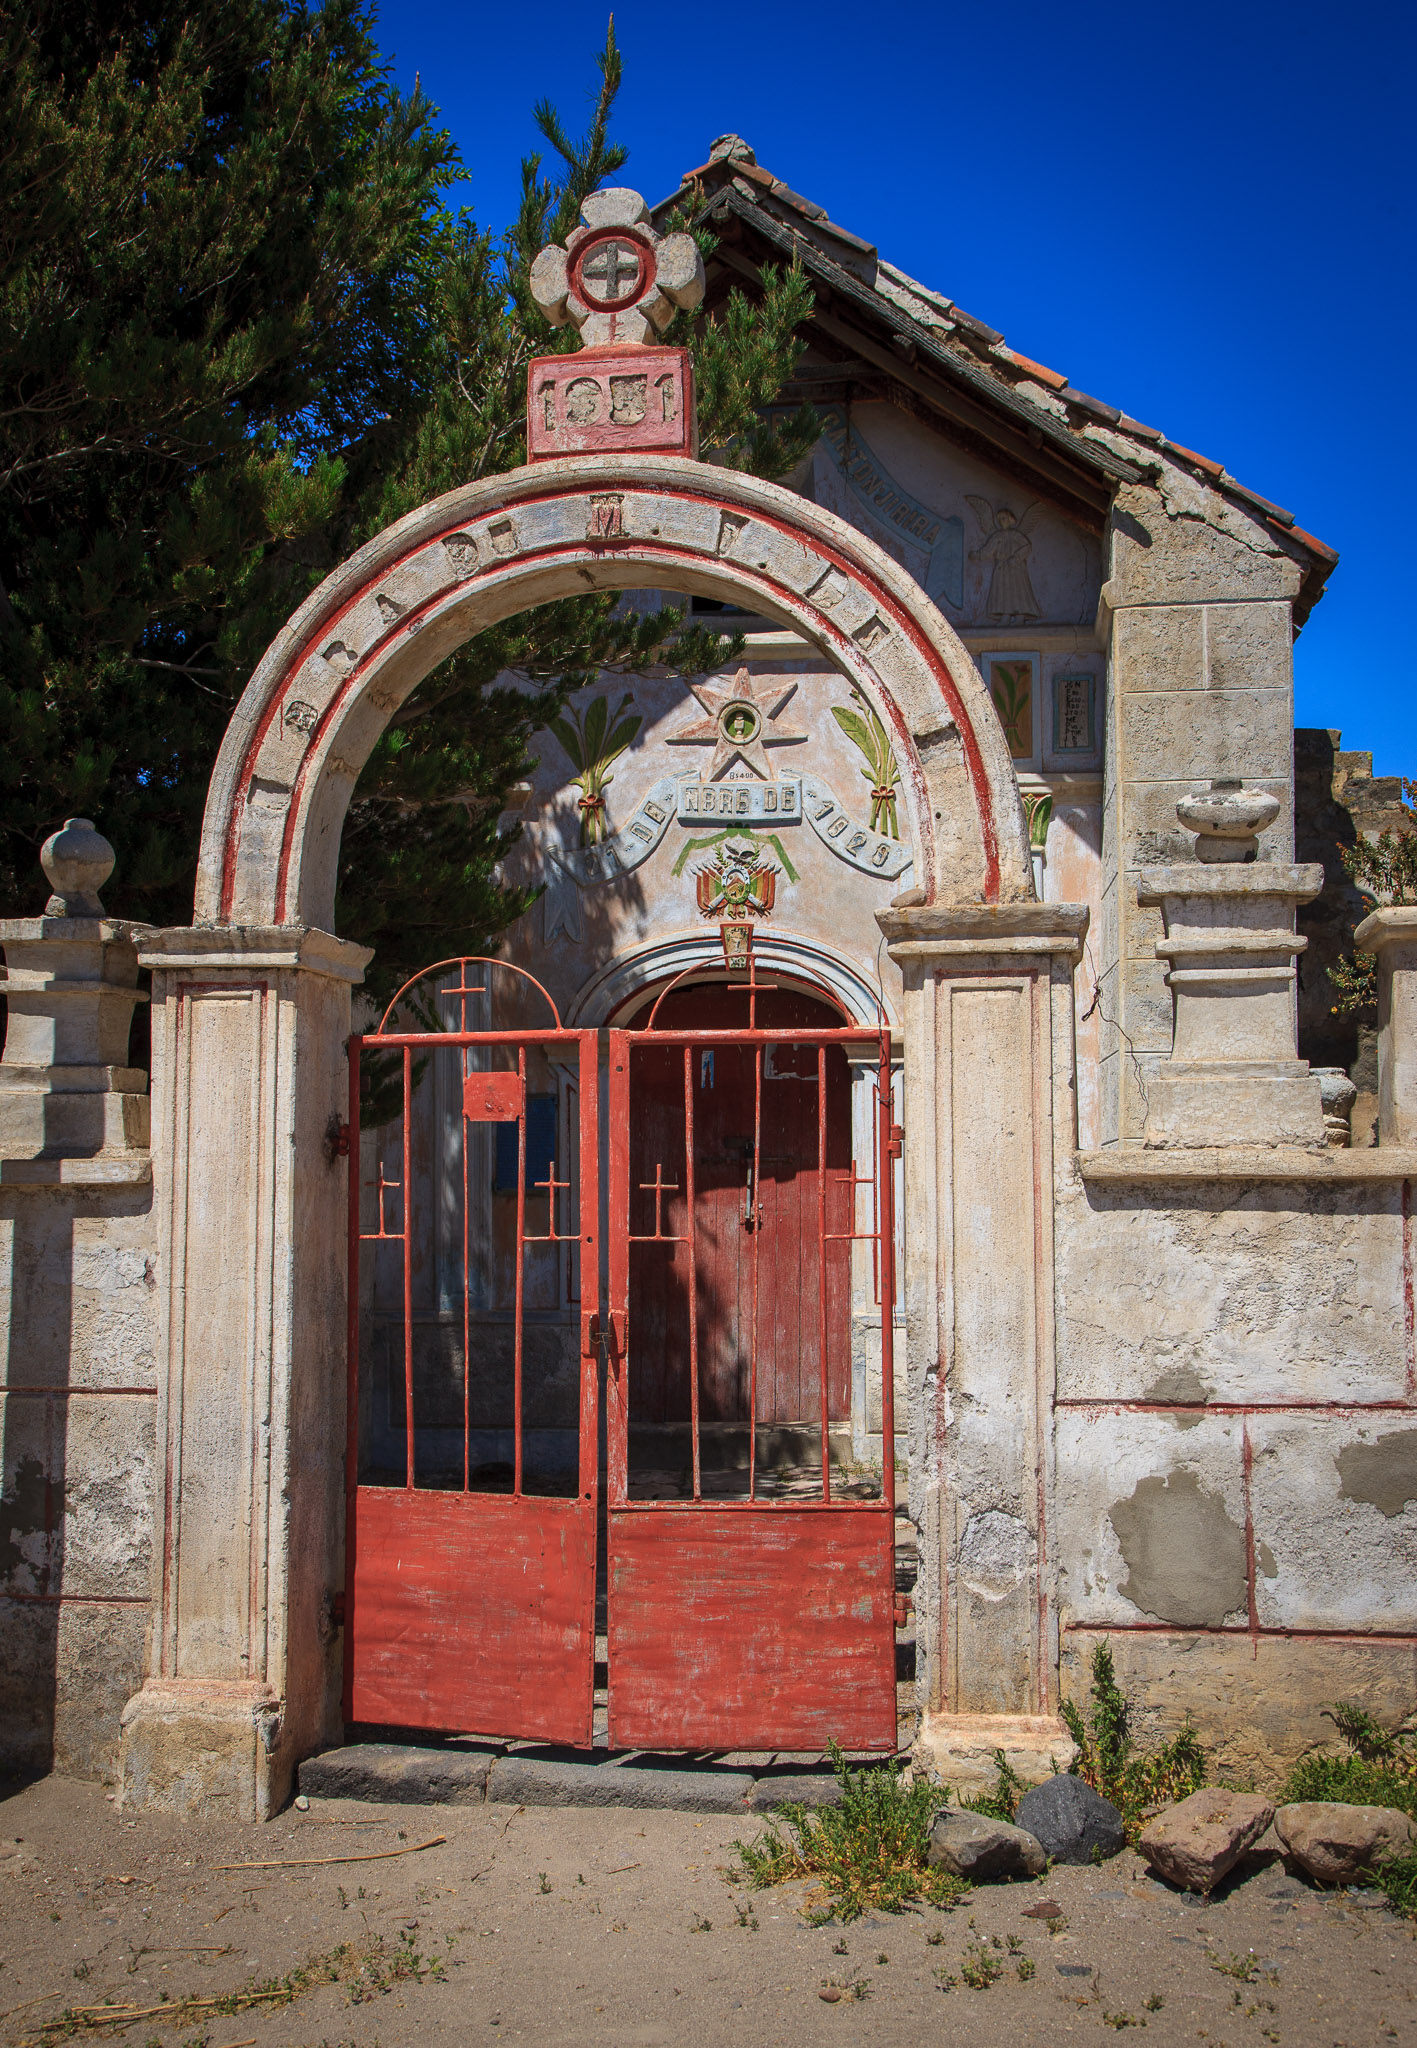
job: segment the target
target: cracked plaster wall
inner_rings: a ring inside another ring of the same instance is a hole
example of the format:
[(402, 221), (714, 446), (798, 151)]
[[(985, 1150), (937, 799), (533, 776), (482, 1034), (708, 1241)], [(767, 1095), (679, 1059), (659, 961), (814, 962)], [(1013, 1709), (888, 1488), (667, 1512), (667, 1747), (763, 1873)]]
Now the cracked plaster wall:
[(1105, 1634), (1146, 1723), (1170, 1730), (1187, 1712), (1220, 1758), (1272, 1782), (1299, 1748), (1332, 1735), (1320, 1712), (1334, 1698), (1357, 1699), (1390, 1720), (1411, 1709), (1417, 1672), (1417, 1389), (1404, 1314), (1404, 1230), (1400, 1189), (1388, 1183), (1333, 1188), (1269, 1183), (1168, 1187), (1160, 1180), (1119, 1191), (1064, 1185), (1057, 1210), (1057, 1372), (1055, 1533), (1063, 1686), (1076, 1697), (1087, 1691), (1090, 1651)]
[(5, 1365), (0, 1409), (4, 1483), (0, 1495), (0, 1769), (58, 1768), (74, 1775), (106, 1777), (113, 1771), (122, 1705), (140, 1685), (151, 1588), (156, 1392), (155, 1325), (155, 1228), (149, 1189), (84, 1194), (33, 1190), (0, 1195), (0, 1355)]

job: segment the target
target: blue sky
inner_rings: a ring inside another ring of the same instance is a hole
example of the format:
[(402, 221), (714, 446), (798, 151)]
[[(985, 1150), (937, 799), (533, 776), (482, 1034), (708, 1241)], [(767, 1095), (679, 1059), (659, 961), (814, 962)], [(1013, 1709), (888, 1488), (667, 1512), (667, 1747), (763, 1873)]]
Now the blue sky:
[[(691, 8), (633, 0), (614, 9), (626, 72), (616, 131), (632, 152), (624, 178), (656, 200), (729, 129), (749, 139), (762, 163), (916, 277), (939, 289), (1081, 387), (1218, 460), (1343, 554), (1296, 648), (1296, 723), (1342, 728), (1345, 747), (1372, 748), (1377, 772), (1417, 774), (1417, 695), (1408, 621), (1413, 591), (1408, 513), (1415, 471), (1413, 93), (1417, 11), (1405, 0), (1335, 10), (1314, 0), (1189, 0), (1182, 6), (942, 5), (929, 0)], [(515, 205), (518, 158), (536, 144), (530, 106), (544, 94), (578, 131), (588, 110), (607, 9), (561, 0), (498, 8), (439, 0), (385, 0), (378, 33), (404, 84), (420, 75), (458, 141), (472, 179), (462, 192), (483, 225), (501, 226)]]

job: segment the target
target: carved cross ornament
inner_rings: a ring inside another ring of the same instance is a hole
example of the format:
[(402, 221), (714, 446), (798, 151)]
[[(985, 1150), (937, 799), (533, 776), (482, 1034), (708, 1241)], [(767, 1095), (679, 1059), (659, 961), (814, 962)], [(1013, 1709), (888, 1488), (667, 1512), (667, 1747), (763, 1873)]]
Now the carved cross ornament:
[(706, 284), (702, 259), (692, 235), (680, 232), (661, 237), (650, 227), (648, 210), (641, 195), (624, 187), (590, 193), (581, 206), (582, 223), (568, 238), (565, 248), (552, 244), (537, 254), (529, 280), (536, 304), (553, 327), (575, 324), (583, 348), (646, 346), (671, 323), (676, 308), (691, 308), (701, 302)]
[[(553, 326), (575, 326), (581, 353), (536, 358), (529, 367), (527, 459), (535, 461), (581, 454), (651, 452), (695, 456), (697, 443), (692, 373), (688, 350), (653, 345), (678, 308), (693, 308), (705, 294), (705, 273), (697, 245), (688, 233), (656, 234), (640, 194), (621, 188), (591, 193), (582, 204), (582, 221), (565, 243), (542, 249), (532, 267), (530, 283), (538, 307)], [(622, 534), (616, 506), (603, 507), (597, 535), (611, 541)]]

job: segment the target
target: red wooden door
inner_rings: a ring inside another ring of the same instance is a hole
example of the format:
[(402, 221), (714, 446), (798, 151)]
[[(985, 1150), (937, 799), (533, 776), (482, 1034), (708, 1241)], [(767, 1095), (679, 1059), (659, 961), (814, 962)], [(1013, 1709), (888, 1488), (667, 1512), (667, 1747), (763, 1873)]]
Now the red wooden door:
[[(788, 992), (756, 991), (753, 1023), (742, 988), (678, 990), (661, 1005), (650, 1031), (609, 1035), (611, 1363), (607, 1382), (609, 1735), (612, 1745), (669, 1747), (893, 1750), (896, 1740), (894, 1625), (894, 1472), (891, 1343), (893, 1296), (889, 1046), (876, 1033), (844, 1029), (824, 1005)], [(849, 1412), (852, 1244), (867, 1249), (880, 1282), (883, 1481), (878, 1499), (844, 1498), (832, 1479), (831, 1424)], [(853, 1159), (846, 1046), (874, 1049), (877, 1108), (867, 1157)], [(815, 1468), (783, 1485), (759, 1458), (760, 1439), (794, 1424), (815, 1443)], [(712, 1433), (738, 1430), (738, 1447), (715, 1463)], [(688, 1437), (677, 1479), (673, 1439)]]
[[(818, 1428), (824, 1349), (829, 1420), (840, 1423), (850, 1414), (850, 1357), (850, 1081), (844, 1048), (793, 1044), (785, 1039), (762, 1047), (760, 1090), (757, 1045), (725, 1042), (694, 1047), (690, 1064), (694, 1141), (695, 1237), (693, 1253), (700, 1430), (721, 1431), (748, 1424), (750, 1402), (758, 1425)], [(638, 1335), (631, 1366), (630, 1405), (639, 1430), (686, 1428), (691, 1421), (685, 1088), (685, 1048), (647, 1038), (636, 1043), (629, 1138), (629, 1230), (643, 1240), (630, 1264), (630, 1306)], [(710, 985), (672, 992), (656, 1014), (660, 1029), (728, 1032), (746, 1023), (746, 993), (741, 987)], [(793, 991), (770, 989), (757, 993), (756, 1022), (763, 1029), (838, 1029), (842, 1019), (827, 1003)], [(825, 1077), (825, 1119), (819, 1123), (819, 1064)], [(824, 1248), (819, 1225), (823, 1199), (829, 1234)]]

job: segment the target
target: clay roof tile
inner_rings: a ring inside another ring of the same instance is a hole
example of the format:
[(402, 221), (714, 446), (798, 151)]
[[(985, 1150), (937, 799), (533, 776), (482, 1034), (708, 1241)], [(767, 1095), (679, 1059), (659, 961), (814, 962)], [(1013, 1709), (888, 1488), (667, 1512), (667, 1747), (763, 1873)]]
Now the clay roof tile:
[(1068, 377), (1054, 371), (1011, 348), (1005, 348), (1002, 352), (1004, 358), (1049, 389), (1062, 391), (1069, 383)]
[(1224, 465), (1169, 439), (1164, 442), (1168, 451), (1194, 464), (1218, 480), (1224, 475)]

